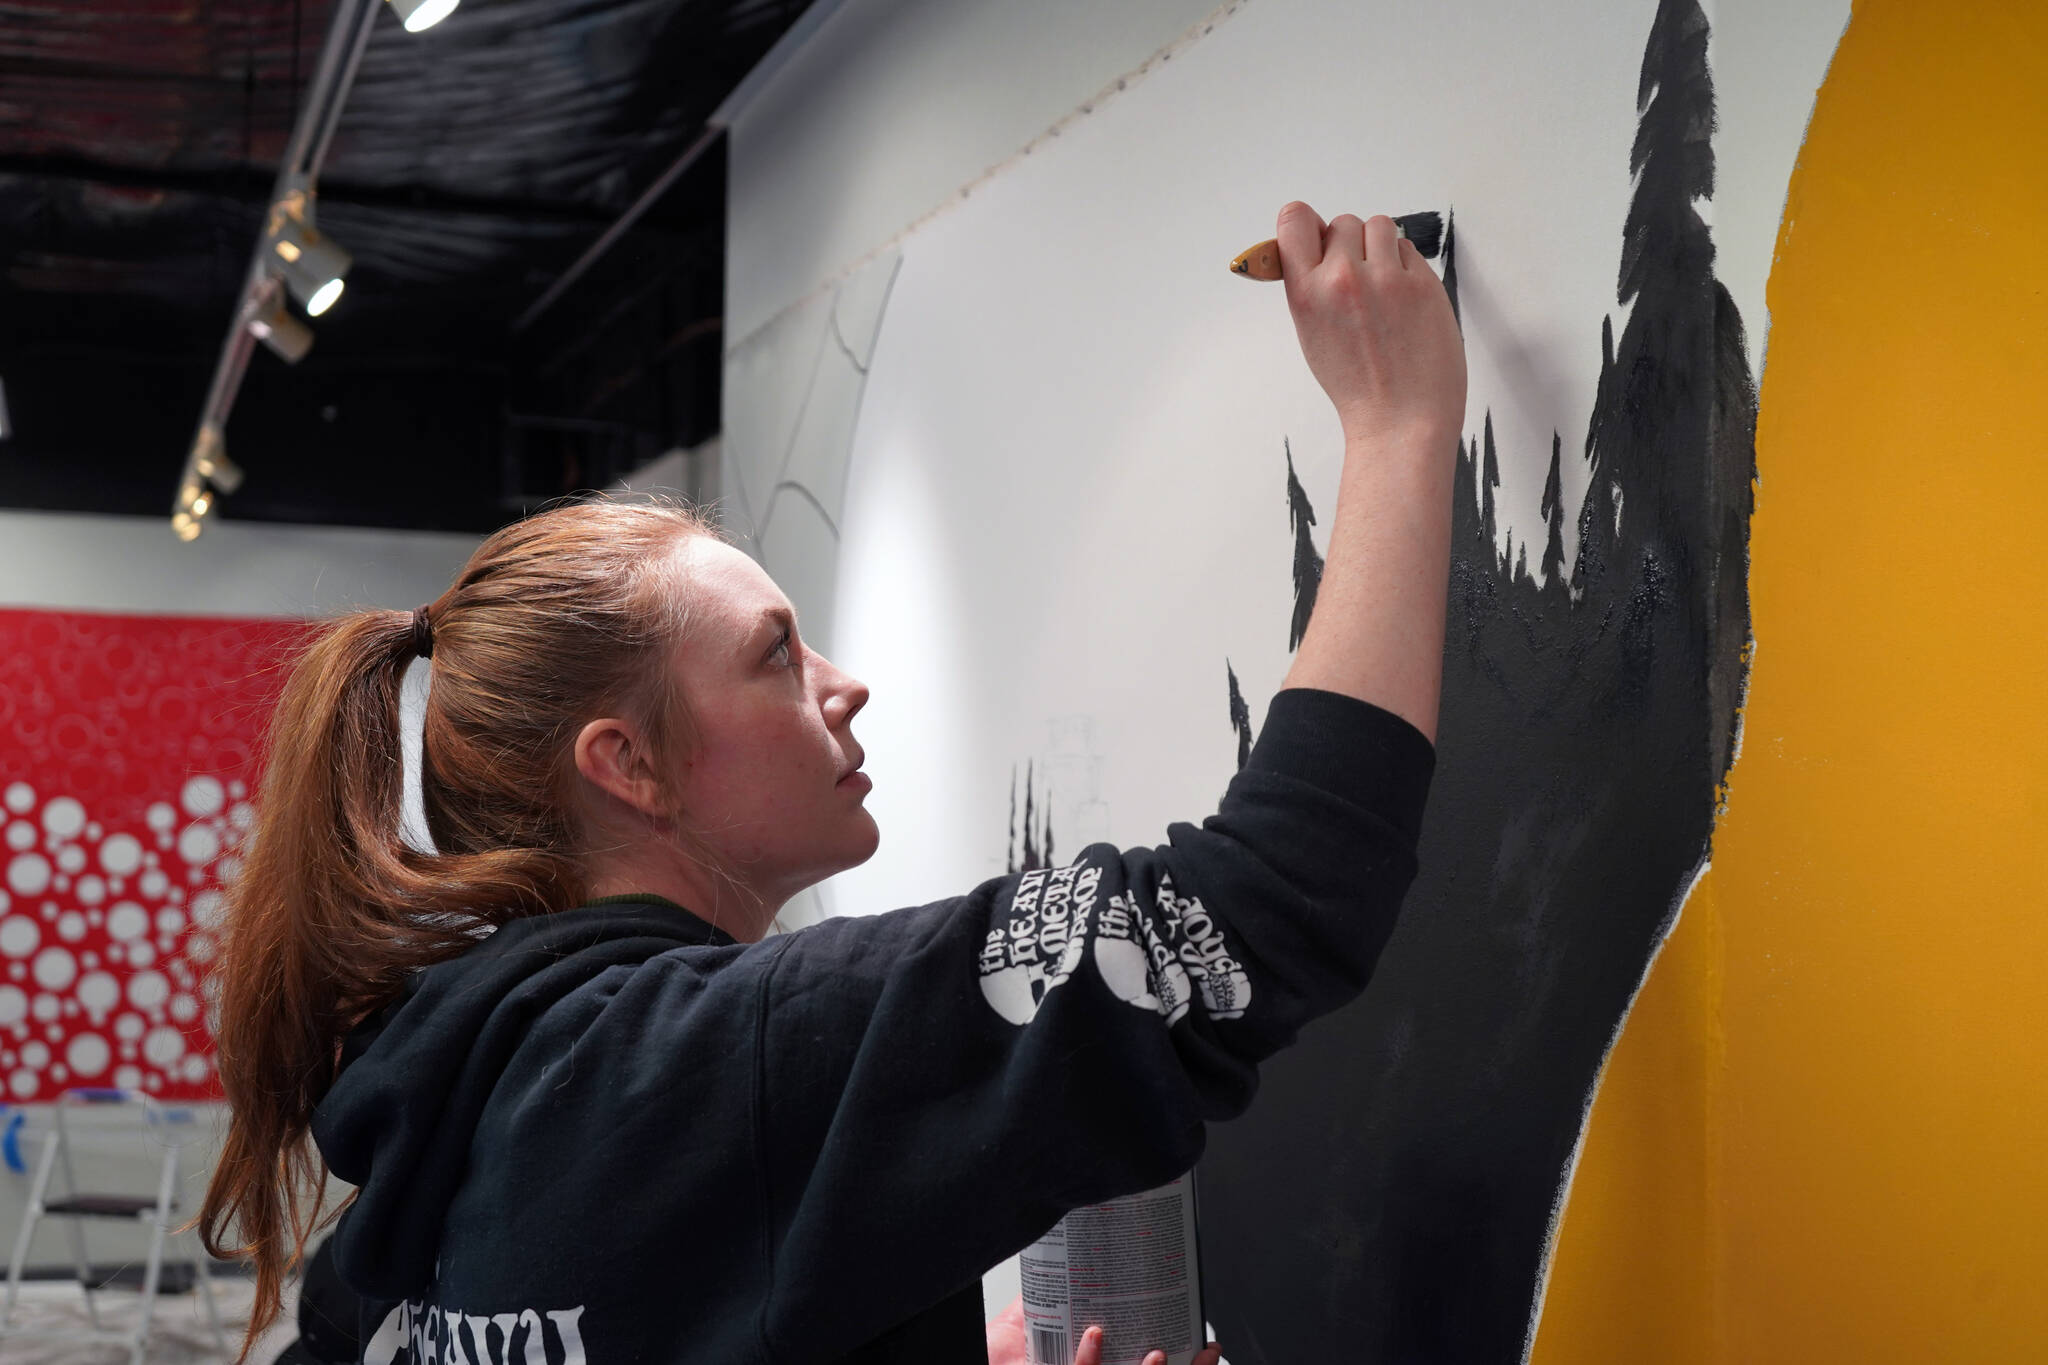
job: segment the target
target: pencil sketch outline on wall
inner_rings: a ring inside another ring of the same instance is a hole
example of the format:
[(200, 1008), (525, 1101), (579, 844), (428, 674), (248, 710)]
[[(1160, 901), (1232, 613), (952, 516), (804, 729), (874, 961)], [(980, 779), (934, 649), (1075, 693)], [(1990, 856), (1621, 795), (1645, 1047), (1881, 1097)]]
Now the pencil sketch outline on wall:
[[(770, 364), (808, 347), (800, 398), (792, 408), (782, 397), (790, 390), (781, 383), (730, 383), (741, 410), (728, 417), (728, 490), (759, 553), (772, 570), (779, 548), (768, 538), (786, 497), (798, 500), (815, 512), (833, 548), (840, 538), (847, 470), (874, 350), (903, 259), (900, 250), (882, 255), (842, 281), (816, 309), (792, 311), (727, 355), (729, 373), (763, 360)], [(760, 464), (753, 451), (763, 443), (776, 451), (773, 477), (764, 489), (750, 488), (745, 471)], [(780, 419), (787, 431), (774, 431)]]

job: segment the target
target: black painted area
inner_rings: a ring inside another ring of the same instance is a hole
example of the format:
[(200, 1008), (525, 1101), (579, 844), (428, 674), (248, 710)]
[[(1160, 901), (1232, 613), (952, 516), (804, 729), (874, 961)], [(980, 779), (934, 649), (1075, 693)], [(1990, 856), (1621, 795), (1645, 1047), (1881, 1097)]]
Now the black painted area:
[(1023, 776), (1022, 839), (1019, 846), (1018, 774), (1013, 764), (1010, 815), (1010, 833), (1005, 873), (1011, 874), (1054, 867), (1055, 837), (1051, 822), (1050, 787), (1041, 788), (1035, 774), (1035, 765), (1027, 762)]
[(1287, 648), (1292, 651), (1299, 647), (1313, 611), (1324, 562), (1313, 541), (1312, 529), (1316, 521), (1314, 510), (1296, 475), (1291, 459), (1291, 446), (1282, 441), (1287, 463), (1287, 499), (1290, 524), (1294, 537), (1293, 578), (1294, 597)]
[(1455, 319), (1462, 325), (1456, 264), (1455, 213), (1447, 213), (1444, 240), (1442, 251), (1442, 281), (1449, 299)]
[[(1660, 0), (1646, 49), (1617, 299), (1635, 304), (1618, 344), (1603, 324), (1603, 368), (1584, 451), (1591, 477), (1570, 584), (1563, 575), (1562, 438), (1554, 436), (1542, 504), (1541, 582), (1495, 533), (1498, 454), (1490, 420), (1459, 456), (1439, 764), (1420, 852), (1422, 872), (1369, 990), (1267, 1065), (1262, 1094), (1247, 1118), (1215, 1129), (1200, 1172), (1207, 1292), (1221, 1340), (1235, 1365), (1328, 1360), (1491, 1362), (1521, 1359), (1552, 1213), (1600, 1062), (1709, 845), (1718, 786), (1729, 761), (1748, 638), (1746, 555), (1754, 460), (1754, 396), (1735, 307), (1712, 273), (1714, 245), (1693, 204), (1714, 188), (1706, 20), (1695, 0)], [(1310, 512), (1289, 463), (1288, 499), (1297, 532)]]
[(1226, 661), (1230, 722), (1238, 738), (1238, 750), (1237, 765), (1240, 770), (1247, 766), (1253, 741), (1253, 732), (1249, 708), (1243, 696), (1233, 667)]

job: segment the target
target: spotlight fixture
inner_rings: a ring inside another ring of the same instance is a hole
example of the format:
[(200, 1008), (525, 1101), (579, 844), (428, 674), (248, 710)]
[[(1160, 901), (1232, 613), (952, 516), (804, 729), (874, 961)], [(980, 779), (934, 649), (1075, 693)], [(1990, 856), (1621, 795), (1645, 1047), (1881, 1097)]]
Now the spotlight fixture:
[(406, 31), (416, 33), (423, 31), (440, 22), (457, 7), (459, 0), (390, 0), (392, 7), (398, 14)]
[(273, 270), (282, 277), (291, 294), (299, 301), (309, 316), (317, 317), (327, 311), (342, 293), (345, 276), (352, 263), (352, 255), (312, 227), (305, 198), (295, 195), (279, 203), (273, 211), (268, 247)]
[(173, 531), (182, 541), (189, 542), (196, 540), (203, 530), (203, 518), (211, 508), (212, 498), (202, 483), (188, 472), (179, 489), (171, 522)]
[(243, 472), (226, 457), (221, 429), (213, 423), (205, 423), (195, 441), (177, 491), (171, 523), (174, 533), (184, 542), (195, 541), (203, 533), (205, 519), (214, 509), (220, 497), (236, 490), (243, 481)]
[(238, 490), (244, 479), (243, 471), (225, 455), (223, 435), (219, 427), (209, 423), (202, 428), (191, 453), (191, 473), (225, 494), (232, 494)]
[(251, 319), (248, 330), (287, 363), (296, 364), (309, 352), (314, 340), (314, 332), (293, 315), (281, 293), (275, 293), (266, 309)]

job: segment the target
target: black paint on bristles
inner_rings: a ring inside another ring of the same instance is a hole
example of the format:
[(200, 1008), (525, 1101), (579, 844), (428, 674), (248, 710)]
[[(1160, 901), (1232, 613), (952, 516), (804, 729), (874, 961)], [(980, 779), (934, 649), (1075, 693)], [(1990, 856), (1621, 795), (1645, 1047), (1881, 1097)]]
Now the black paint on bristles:
[(1435, 210), (1397, 216), (1394, 221), (1423, 258), (1435, 258), (1439, 253), (1443, 240), (1443, 216)]

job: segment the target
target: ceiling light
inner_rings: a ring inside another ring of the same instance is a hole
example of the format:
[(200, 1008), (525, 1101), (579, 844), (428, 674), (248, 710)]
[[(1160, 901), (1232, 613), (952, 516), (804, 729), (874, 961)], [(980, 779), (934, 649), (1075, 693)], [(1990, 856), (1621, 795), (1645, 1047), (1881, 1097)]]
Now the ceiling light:
[(203, 479), (225, 494), (232, 494), (238, 490), (244, 479), (243, 471), (225, 456), (222, 433), (218, 426), (209, 423), (204, 425), (195, 441), (191, 456), (191, 473)]
[(314, 291), (312, 297), (306, 301), (308, 316), (319, 316), (329, 309), (340, 296), (344, 288), (344, 281), (338, 277), (333, 277)]
[(312, 317), (324, 313), (342, 293), (344, 278), (352, 263), (352, 255), (319, 232), (299, 214), (281, 206), (273, 216), (273, 226), (270, 236), (270, 255), (273, 271), (282, 277), (290, 291)]
[(241, 473), (225, 457), (221, 427), (208, 420), (202, 423), (180, 479), (171, 520), (172, 529), (180, 540), (188, 543), (198, 539), (204, 528), (204, 519), (222, 495), (241, 483)]
[(459, 0), (389, 0), (393, 8), (398, 14), (406, 31), (416, 33), (431, 27), (445, 18), (457, 7)]
[(294, 317), (281, 293), (274, 294), (268, 308), (250, 321), (249, 331), (287, 363), (297, 364), (309, 352), (314, 340), (313, 330)]

